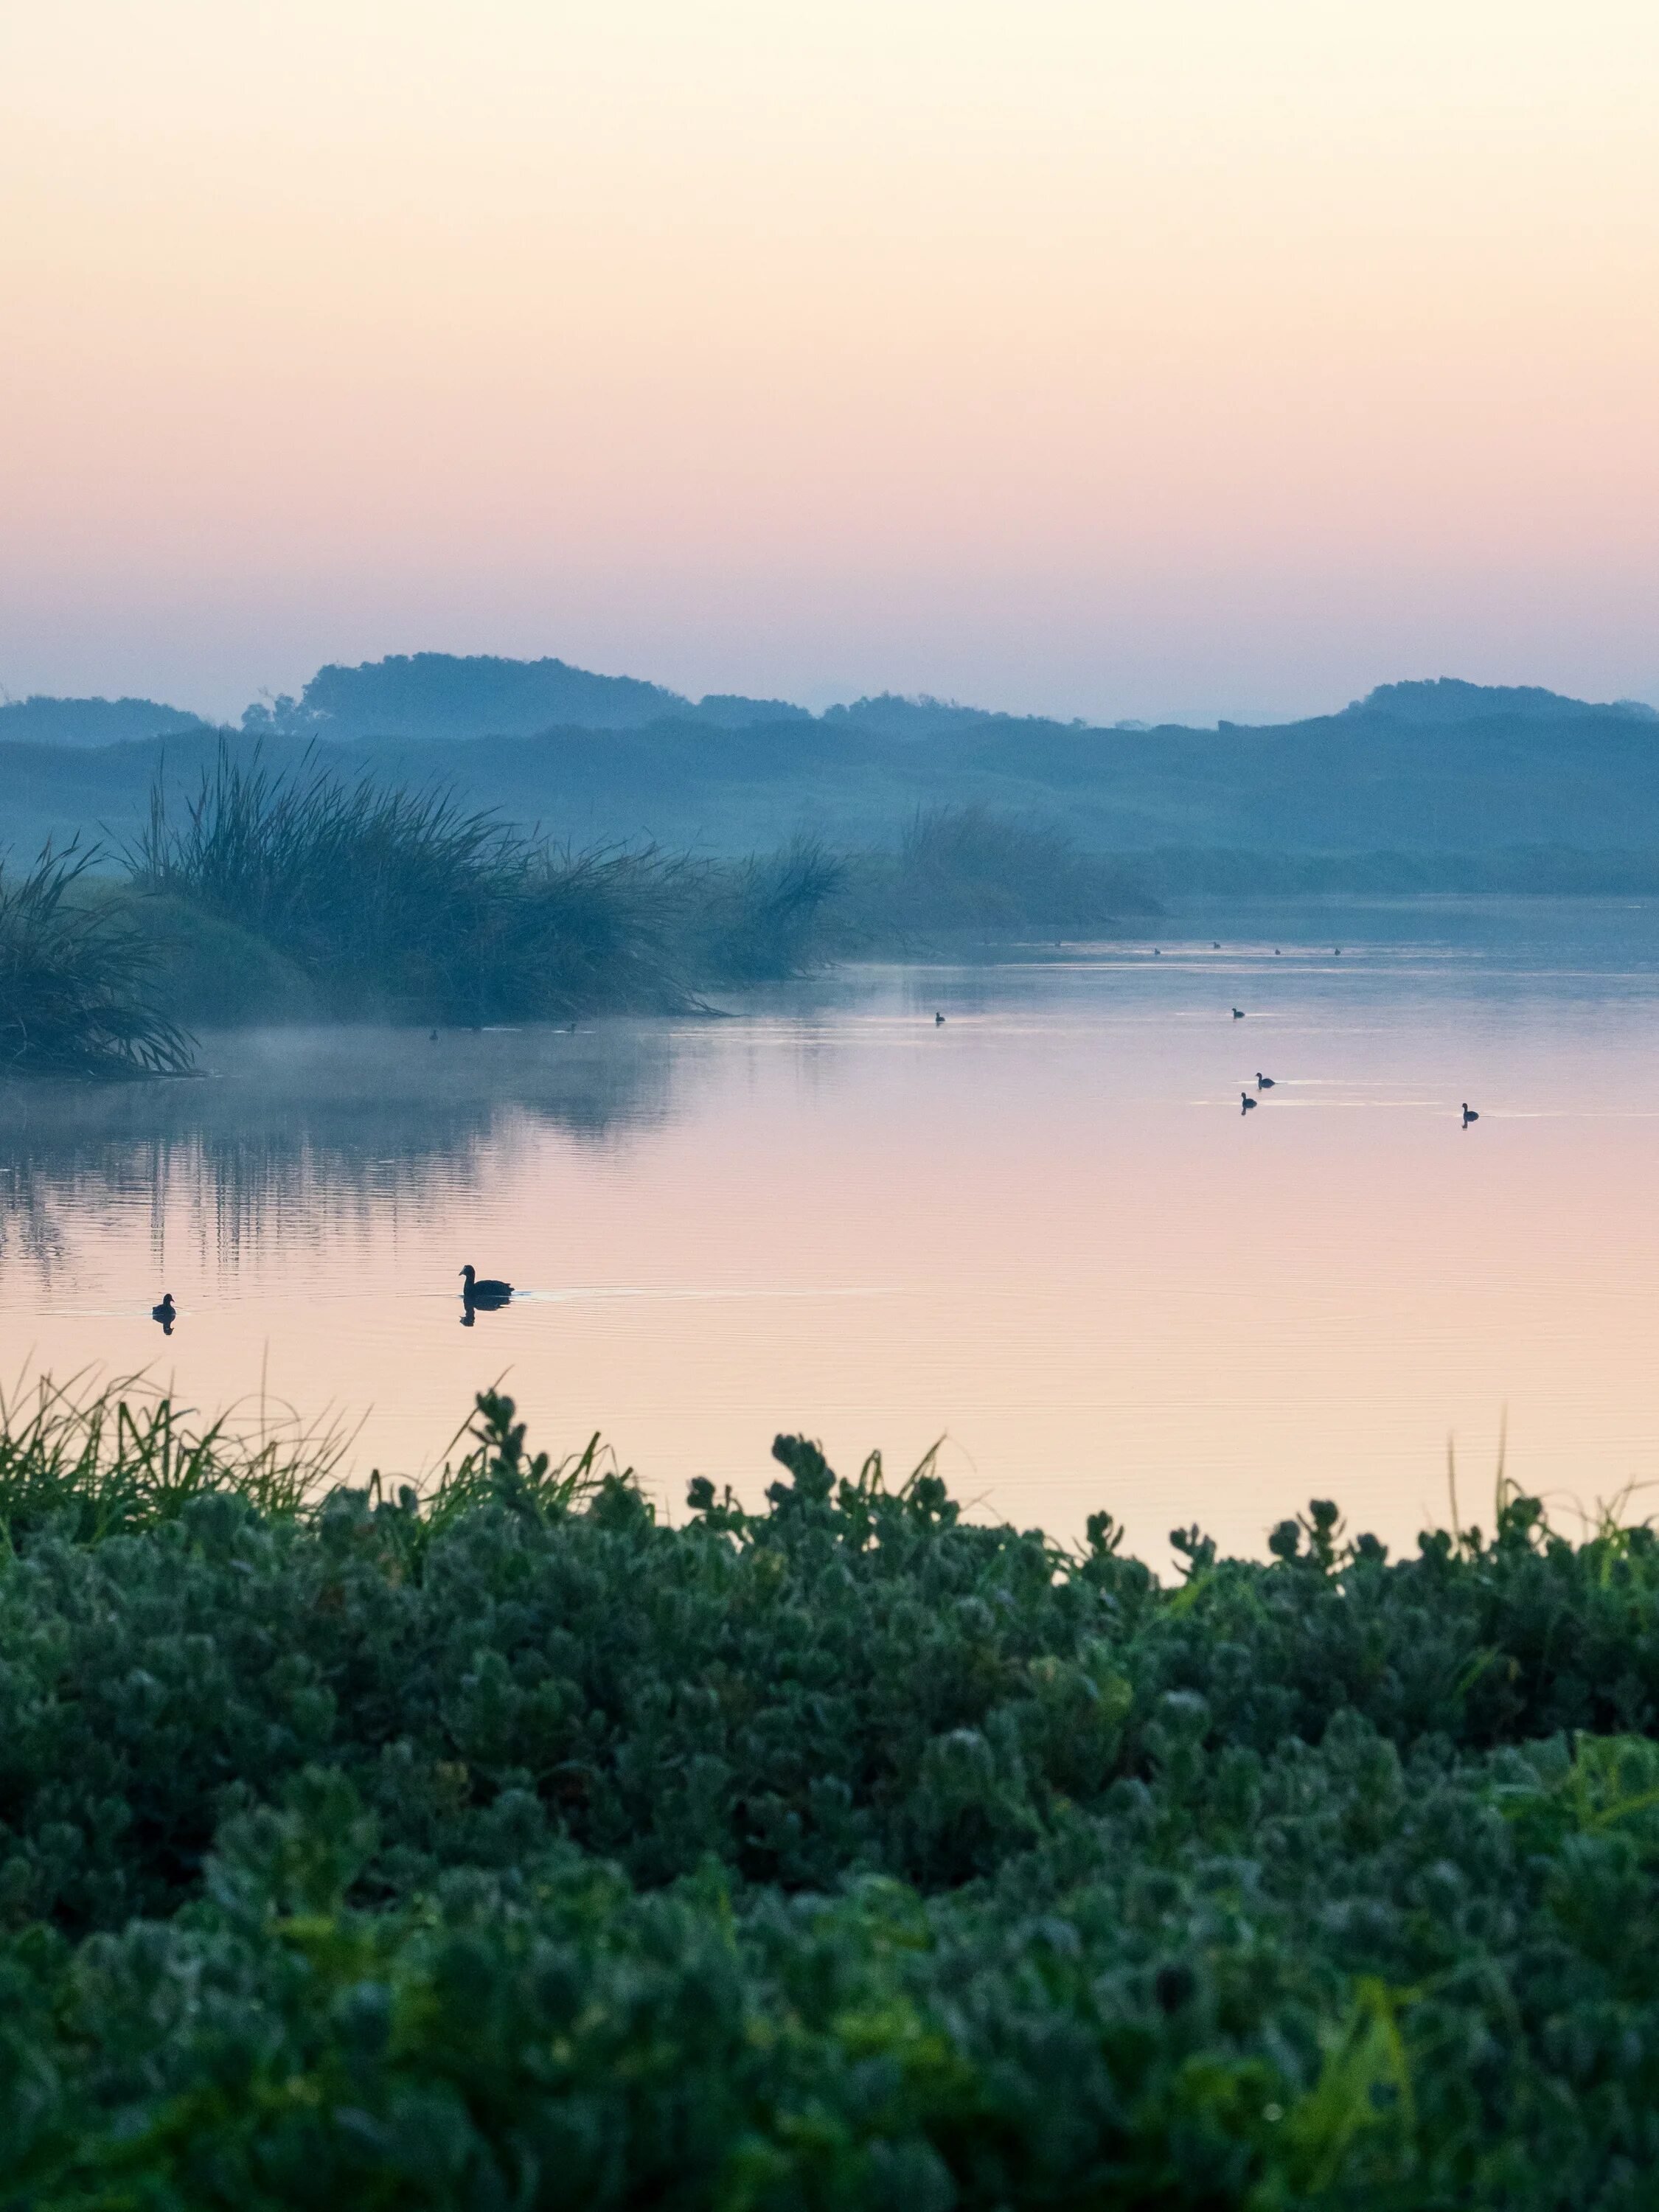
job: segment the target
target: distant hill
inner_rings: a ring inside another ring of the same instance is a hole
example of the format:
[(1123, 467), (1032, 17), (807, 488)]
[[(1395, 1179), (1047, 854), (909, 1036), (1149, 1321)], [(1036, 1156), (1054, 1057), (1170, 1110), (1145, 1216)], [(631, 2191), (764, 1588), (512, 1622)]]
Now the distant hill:
[(203, 719), (185, 710), (143, 699), (65, 698), (34, 696), (0, 703), (0, 743), (98, 746), (210, 727)]
[(436, 738), (527, 735), (563, 725), (598, 729), (641, 728), (665, 720), (699, 720), (735, 728), (763, 721), (810, 719), (805, 709), (786, 703), (722, 696), (695, 703), (666, 688), (635, 678), (594, 674), (554, 659), (520, 661), (495, 657), (426, 653), (392, 657), (351, 668), (330, 664), (317, 672), (297, 700), (287, 696), (245, 712), (242, 727), (252, 732), (351, 738)]
[[(316, 745), (346, 772), (451, 787), (467, 801), (579, 842), (640, 838), (720, 852), (773, 844), (804, 826), (842, 843), (887, 841), (915, 808), (972, 802), (1058, 821), (1097, 851), (1206, 854), (1232, 875), (1264, 854), (1464, 856), (1545, 849), (1600, 855), (1585, 886), (1617, 887), (1620, 854), (1647, 854), (1629, 879), (1645, 884), (1659, 848), (1659, 714), (1638, 702), (1594, 704), (1529, 687), (1487, 688), (1449, 678), (1388, 684), (1334, 714), (1277, 726), (1091, 726), (884, 695), (816, 715), (789, 703), (727, 696), (695, 701), (640, 679), (598, 676), (564, 664), (423, 655), (319, 672), (300, 697), (252, 714), (229, 743), (281, 765)], [(143, 702), (31, 702), (0, 710), (0, 838), (21, 845), (101, 824), (118, 839), (137, 826), (158, 763), (176, 789), (191, 782), (220, 740), (204, 722)], [(88, 731), (83, 705), (115, 715), (124, 743), (52, 737), (52, 707), (65, 708), (64, 730)], [(26, 708), (40, 737), (27, 744), (6, 737)], [(1563, 889), (1573, 872), (1564, 861), (1540, 875)], [(150, 719), (173, 717), (164, 744)], [(1413, 879), (1440, 882), (1440, 862)]]
[(1639, 701), (1620, 700), (1607, 707), (1578, 701), (1540, 687), (1482, 686), (1456, 678), (1393, 683), (1381, 686), (1347, 708), (1345, 715), (1372, 722), (1443, 726), (1503, 720), (1569, 721), (1613, 713), (1651, 722), (1659, 720), (1659, 710)]

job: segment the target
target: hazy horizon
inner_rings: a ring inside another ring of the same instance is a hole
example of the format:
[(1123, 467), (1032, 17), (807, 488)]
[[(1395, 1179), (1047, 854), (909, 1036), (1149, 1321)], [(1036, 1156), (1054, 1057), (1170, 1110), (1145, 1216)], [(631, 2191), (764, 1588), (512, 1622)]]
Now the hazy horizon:
[(10, 11), (0, 40), (0, 271), (10, 307), (0, 456), (0, 679), (13, 694), (147, 694), (220, 715), (335, 661), (438, 647), (636, 671), (675, 688), (830, 701), (885, 689), (1091, 720), (1277, 720), (1324, 709), (1412, 671), (1542, 684), (1577, 696), (1658, 696), (1659, 453), (1650, 433), (1659, 334), (1651, 279), (1659, 218), (1650, 135), (1659, 15), (1632, 0), (1334, 11), (1309, 1), (992, 3), (617, 0), (611, 6), (300, 0), (275, 17), (177, 0)]
[[(1092, 726), (1113, 726), (1106, 719), (1008, 705), (996, 701), (957, 698), (930, 690), (901, 695), (879, 683), (861, 692), (842, 690), (816, 699), (784, 690), (773, 695), (781, 704), (805, 708), (820, 717), (831, 708), (902, 696), (918, 703), (1018, 718), (1046, 714), (1056, 723), (1086, 721)], [(299, 699), (309, 680), (331, 668), (352, 670), (352, 665), (334, 657), (318, 665), (284, 691), (267, 684), (226, 706), (204, 706), (176, 696), (154, 701), (229, 730), (243, 725), (244, 714), (273, 706), (289, 707)], [(1379, 691), (1410, 690), (1424, 684), (1468, 682), (1451, 671), (1435, 675), (1383, 678), (1345, 700), (1328, 702), (1298, 718), (1243, 714), (1220, 718), (1227, 726), (1271, 727), (1298, 719), (1315, 719), (1364, 703)], [(645, 669), (583, 670), (562, 654), (500, 657), (527, 668), (554, 661), (580, 675), (594, 675), (607, 682), (661, 684), (655, 673)], [(126, 689), (88, 695), (18, 693), (0, 679), (0, 708), (21, 705), (36, 697), (74, 703), (77, 696), (100, 702), (131, 702), (149, 696)], [(1175, 716), (1114, 718), (1117, 721), (1204, 730), (1215, 721)], [(410, 655), (387, 655), (357, 665), (365, 672), (404, 658), (450, 661), (466, 658), (420, 647)], [(755, 696), (723, 685), (707, 696), (668, 684), (660, 687), (696, 707), (705, 696), (715, 700)], [(1585, 699), (1581, 703), (1637, 707), (1653, 705), (1631, 695)], [(1531, 686), (1523, 682), (1515, 688), (1551, 690), (1549, 686)]]

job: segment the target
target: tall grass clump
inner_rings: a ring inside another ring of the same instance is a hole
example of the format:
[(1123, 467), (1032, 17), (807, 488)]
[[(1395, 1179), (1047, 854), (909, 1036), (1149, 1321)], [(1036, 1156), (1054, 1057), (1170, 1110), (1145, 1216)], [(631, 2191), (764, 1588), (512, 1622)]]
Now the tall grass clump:
[(708, 865), (697, 878), (690, 932), (698, 972), (711, 981), (738, 984), (786, 980), (808, 973), (825, 962), (846, 939), (845, 897), (851, 876), (850, 864), (816, 836), (799, 833), (777, 852)]
[(203, 1422), (140, 1375), (108, 1382), (82, 1375), (62, 1383), (43, 1376), (0, 1390), (0, 1528), (14, 1547), (49, 1531), (81, 1544), (132, 1533), (177, 1517), (192, 1501), (211, 1494), (234, 1496), (264, 1516), (289, 1516), (323, 1493), (335, 1479), (349, 1439), (334, 1431), (307, 1431), (290, 1418), (274, 1419), (264, 1409), (251, 1421), (227, 1413)]
[(98, 854), (72, 846), (59, 854), (48, 846), (27, 870), (0, 864), (0, 1066), (15, 1072), (104, 1075), (178, 1073), (190, 1067), (191, 1040), (156, 1004), (152, 993), (157, 957), (153, 945), (120, 902), (101, 895), (102, 886), (85, 880)]
[(157, 780), (148, 825), (131, 857), (135, 883), (220, 915), (264, 939), (312, 981), (328, 1011), (349, 1014), (374, 1010), (461, 1022), (563, 1014), (597, 1004), (642, 1009), (677, 1004), (684, 994), (669, 954), (667, 925), (675, 906), (674, 868), (653, 852), (612, 850), (575, 854), (518, 835), (488, 813), (467, 810), (447, 793), (349, 781), (315, 763), (289, 775), (236, 759), (224, 747), (176, 818)]

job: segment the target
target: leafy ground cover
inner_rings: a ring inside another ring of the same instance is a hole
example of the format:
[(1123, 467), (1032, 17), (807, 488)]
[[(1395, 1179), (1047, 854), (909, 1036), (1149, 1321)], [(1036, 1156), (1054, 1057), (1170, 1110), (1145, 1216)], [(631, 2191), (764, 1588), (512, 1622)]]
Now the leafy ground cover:
[(597, 1458), (533, 1455), (508, 1400), (484, 1398), (471, 1446), (430, 1492), (331, 1486), (328, 1449), (195, 1429), (166, 1403), (46, 1396), (7, 1419), (0, 1477), (0, 2203), (21, 2207), (468, 2206), (1354, 2208), (1647, 2206), (1659, 2154), (1659, 1544), (1644, 1527), (1558, 1536), (1530, 1500), (1503, 1498), (1492, 1533), (1431, 1534), (1399, 1560), (1321, 1504), (1274, 1532), (1268, 1561), (1224, 1560), (1189, 1530), (1172, 1584), (1122, 1556), (1104, 1515), (1074, 1553), (1027, 1530), (966, 1523), (930, 1469), (890, 1487), (877, 1462), (839, 1481), (809, 1443), (785, 1437), (763, 1511), (696, 1486), (674, 1526)]

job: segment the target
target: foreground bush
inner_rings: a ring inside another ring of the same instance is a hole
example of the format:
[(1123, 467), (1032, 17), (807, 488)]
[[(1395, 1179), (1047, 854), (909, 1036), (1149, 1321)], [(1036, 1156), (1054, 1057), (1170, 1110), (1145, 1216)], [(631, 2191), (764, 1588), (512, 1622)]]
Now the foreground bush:
[(665, 1526), (629, 1480), (530, 1453), (509, 1401), (483, 1399), (475, 1446), (427, 1497), (316, 1487), (328, 1455), (193, 1429), (167, 1405), (47, 1398), (9, 1420), (0, 1462), (0, 2205), (123, 2206), (1246, 2207), (1640, 2207), (1659, 2154), (1659, 1544), (1642, 1528), (1568, 1542), (1510, 1498), (1492, 1536), (1432, 1534), (1397, 1563), (1321, 1504), (1273, 1534), (1272, 1562), (1224, 1561), (1189, 1531), (1175, 1588), (1119, 1555), (1104, 1516), (1076, 1555), (1012, 1528), (965, 1525), (931, 1471), (889, 1490), (876, 1463), (839, 1483), (811, 1445), (780, 1439), (785, 1474), (756, 1515), (696, 1484), (684, 1526)]

